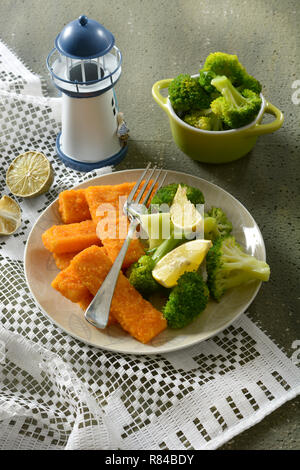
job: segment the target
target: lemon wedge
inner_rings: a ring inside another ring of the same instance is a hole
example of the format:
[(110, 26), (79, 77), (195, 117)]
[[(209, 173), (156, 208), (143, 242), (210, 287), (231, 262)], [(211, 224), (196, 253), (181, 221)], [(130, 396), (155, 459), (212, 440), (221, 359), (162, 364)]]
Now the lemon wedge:
[(148, 243), (149, 241), (149, 248), (151, 249), (156, 247), (160, 245), (162, 241), (170, 237), (170, 213), (155, 213), (151, 214), (144, 214), (140, 216), (141, 225), (143, 229), (147, 234), (149, 238)]
[(9, 235), (13, 233), (18, 229), (21, 224), (21, 210), (17, 202), (8, 196), (4, 195), (0, 200), (0, 235)]
[(211, 240), (203, 240), (197, 239), (185, 243), (176, 248), (162, 258), (157, 264), (152, 272), (154, 279), (163, 286), (167, 288), (175, 287), (179, 278), (184, 272), (188, 272), (198, 270), (212, 244)]
[(180, 231), (184, 231), (185, 233), (197, 231), (203, 226), (203, 218), (196, 208), (194, 204), (189, 201), (186, 194), (188, 188), (179, 185), (171, 206), (170, 210), (170, 214), (171, 220), (174, 226), (175, 230)]
[(54, 177), (52, 166), (46, 157), (42, 153), (34, 151), (28, 151), (15, 158), (9, 167), (6, 174), (6, 183), (13, 195), (21, 197), (34, 197), (44, 193), (49, 190), (52, 184)]

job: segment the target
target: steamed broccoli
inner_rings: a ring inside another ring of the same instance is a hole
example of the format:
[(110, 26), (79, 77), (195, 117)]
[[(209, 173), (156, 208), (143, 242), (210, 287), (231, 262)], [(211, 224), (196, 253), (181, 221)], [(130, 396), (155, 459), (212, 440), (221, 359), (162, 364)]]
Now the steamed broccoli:
[(212, 207), (208, 212), (204, 214), (204, 235), (205, 239), (209, 239), (213, 241), (220, 237), (224, 237), (226, 235), (230, 234), (232, 230), (232, 223), (228, 219), (225, 213), (221, 209), (216, 207)]
[[(199, 80), (203, 82), (204, 89), (210, 93), (213, 93), (209, 85), (209, 78), (212, 77), (210, 81), (217, 76), (226, 76), (235, 87), (239, 87), (239, 90), (248, 89), (258, 94), (261, 92), (261, 84), (253, 76), (249, 75), (244, 67), (239, 61), (238, 56), (220, 52), (210, 53), (206, 60), (203, 68), (200, 72), (200, 77)], [(205, 73), (209, 72), (206, 77)], [(205, 75), (201, 75), (202, 71)]]
[(194, 78), (187, 74), (181, 74), (174, 79), (173, 79), (168, 88), (170, 101), (175, 112), (184, 112), (196, 109), (204, 109), (209, 108), (210, 102), (211, 100), (203, 88), (199, 84), (198, 78)]
[(131, 284), (141, 293), (145, 295), (151, 294), (157, 290), (159, 286), (153, 277), (152, 272), (155, 266), (155, 262), (150, 255), (143, 255), (139, 260), (130, 267), (127, 272), (127, 275)]
[(213, 131), (218, 131), (223, 130), (223, 124), (221, 120), (212, 112), (204, 114), (198, 111), (194, 111), (184, 116), (184, 121), (188, 124), (199, 129)]
[(201, 86), (202, 86), (209, 96), (210, 98), (210, 102), (211, 102), (215, 99), (220, 96), (220, 92), (211, 84), (212, 80), (218, 76), (212, 71), (210, 70), (199, 70), (199, 82)]
[(247, 125), (255, 119), (260, 109), (262, 100), (257, 94), (250, 90), (244, 90), (240, 93), (232, 84), (230, 80), (225, 76), (221, 76), (212, 80), (212, 84), (221, 92), (222, 96), (214, 100), (211, 104), (212, 111), (227, 125), (231, 128), (238, 128)]
[(178, 184), (176, 183), (172, 183), (165, 186), (164, 186), (158, 190), (151, 200), (151, 204), (149, 209), (151, 213), (152, 206), (153, 205), (159, 205), (166, 204), (170, 206), (171, 206), (172, 203), (178, 188)]
[(211, 85), (211, 81), (217, 76), (213, 71), (207, 70), (199, 70), (199, 82), (200, 84), (209, 95), (211, 95), (213, 93), (219, 94), (213, 85)]
[[(188, 124), (199, 129), (210, 131), (221, 131), (244, 126), (254, 120), (258, 113), (261, 106), (261, 99), (259, 95), (262, 89), (260, 82), (248, 73), (245, 68), (239, 61), (236, 55), (219, 52), (209, 54), (206, 59), (203, 68), (199, 70), (199, 78), (193, 77), (187, 74), (181, 74), (171, 81), (169, 88), (169, 98), (175, 112)], [(226, 77), (228, 84), (223, 83)]]
[(202, 112), (196, 110), (196, 111), (186, 114), (183, 119), (185, 122), (191, 126), (202, 129), (205, 129), (206, 131), (206, 116), (204, 116)]
[(142, 295), (147, 296), (153, 293), (161, 287), (152, 276), (152, 272), (155, 266), (162, 257), (172, 250), (177, 246), (185, 240), (181, 239), (175, 239), (172, 237), (163, 241), (157, 248), (152, 250), (147, 254), (141, 256), (137, 262), (130, 266), (126, 273), (127, 277), (128, 277), (130, 282)]
[[(152, 275), (152, 272), (155, 266), (161, 258), (186, 240), (184, 237), (177, 238), (174, 233), (174, 228), (171, 227), (171, 232), (170, 237), (162, 242), (157, 248), (150, 250), (128, 269), (126, 274), (130, 282), (142, 295), (146, 296), (155, 292), (161, 286), (155, 280)], [(178, 183), (172, 183), (159, 189), (152, 199), (149, 209), (150, 214), (156, 210), (160, 211), (164, 209), (163, 205), (171, 206), (179, 185)], [(190, 202), (195, 205), (200, 204), (204, 204), (204, 197), (202, 192), (197, 188), (181, 183), (180, 186), (187, 188), (186, 195)]]
[(187, 325), (206, 308), (209, 298), (209, 290), (200, 273), (193, 271), (195, 272), (185, 272), (179, 279), (177, 284), (173, 289), (166, 304), (163, 309), (163, 314), (167, 321), (170, 328), (181, 328)]
[(149, 213), (157, 206), (165, 205), (171, 206), (172, 203), (178, 188), (179, 184), (183, 187), (187, 188), (186, 194), (189, 201), (195, 205), (200, 204), (204, 204), (205, 200), (203, 194), (200, 189), (193, 187), (183, 183), (172, 183), (162, 187), (157, 192), (151, 200), (151, 204), (149, 208)]
[(211, 296), (218, 302), (226, 291), (230, 288), (238, 286), (252, 280), (268, 281), (270, 274), (270, 267), (266, 262), (261, 261), (250, 255), (244, 252), (238, 244), (233, 236), (230, 235), (226, 237), (217, 239), (208, 252), (206, 258), (207, 283)]

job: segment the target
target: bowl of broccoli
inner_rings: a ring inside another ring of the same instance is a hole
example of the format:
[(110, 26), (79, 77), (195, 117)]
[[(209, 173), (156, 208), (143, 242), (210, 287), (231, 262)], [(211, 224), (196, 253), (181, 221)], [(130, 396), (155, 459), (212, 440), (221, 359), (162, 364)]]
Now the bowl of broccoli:
[[(177, 146), (186, 154), (195, 160), (208, 163), (224, 163), (236, 160), (247, 154), (254, 146), (259, 135), (270, 133), (279, 129), (283, 123), (283, 115), (281, 111), (267, 100), (261, 92), (262, 87), (259, 81), (248, 73), (245, 68), (239, 61), (237, 56), (220, 52), (214, 52), (207, 57), (203, 67), (197, 75), (181, 74), (173, 79), (160, 80), (153, 85), (152, 90), (153, 98), (168, 115), (173, 138)], [(275, 118), (271, 123), (261, 124), (264, 114), (272, 114)], [(168, 87), (168, 97), (164, 97), (160, 91)]]

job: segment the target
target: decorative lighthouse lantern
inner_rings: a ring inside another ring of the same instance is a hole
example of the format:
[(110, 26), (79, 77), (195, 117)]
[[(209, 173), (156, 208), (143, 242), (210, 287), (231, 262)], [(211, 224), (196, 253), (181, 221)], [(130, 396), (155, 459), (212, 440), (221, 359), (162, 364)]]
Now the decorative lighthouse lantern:
[(120, 77), (122, 57), (120, 50), (115, 46), (114, 35), (101, 24), (82, 15), (77, 19), (67, 24), (56, 38), (55, 47), (50, 53), (47, 59), (47, 65), (55, 85), (62, 92), (62, 131), (58, 134), (56, 142), (57, 154), (63, 161), (65, 165), (80, 171), (88, 171), (108, 165), (117, 163), (123, 159), (126, 153), (128, 132), (122, 113), (119, 113), (114, 86)]

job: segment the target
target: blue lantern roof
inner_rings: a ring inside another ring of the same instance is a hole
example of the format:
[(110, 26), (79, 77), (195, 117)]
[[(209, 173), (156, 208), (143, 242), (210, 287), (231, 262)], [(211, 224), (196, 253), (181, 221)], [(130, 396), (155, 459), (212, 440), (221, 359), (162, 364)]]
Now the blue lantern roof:
[(79, 18), (67, 24), (56, 38), (55, 45), (59, 52), (68, 57), (75, 59), (90, 59), (103, 56), (111, 50), (114, 45), (115, 41), (113, 34), (97, 21), (89, 19), (85, 15), (81, 15)]

